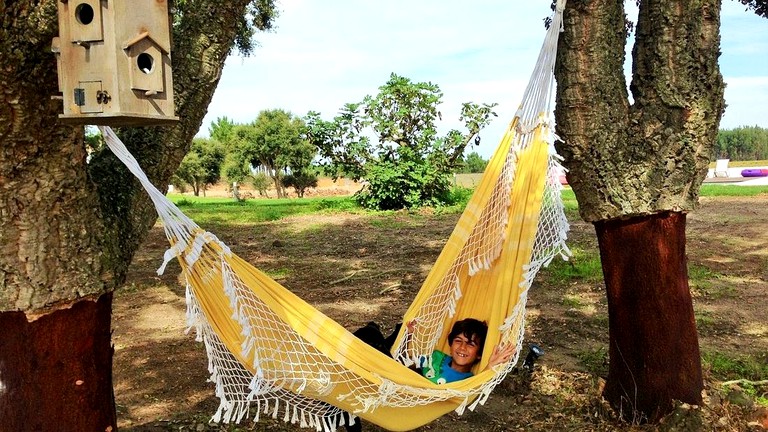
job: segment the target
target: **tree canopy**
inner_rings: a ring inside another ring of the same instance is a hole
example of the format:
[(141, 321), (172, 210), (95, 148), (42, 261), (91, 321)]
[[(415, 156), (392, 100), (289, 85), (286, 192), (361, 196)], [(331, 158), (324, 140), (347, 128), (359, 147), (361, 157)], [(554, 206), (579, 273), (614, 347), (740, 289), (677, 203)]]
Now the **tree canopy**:
[(225, 157), (225, 150), (222, 144), (215, 140), (200, 138), (195, 138), (189, 153), (185, 157), (182, 161), (176, 173), (176, 178), (182, 182), (179, 186), (188, 185), (192, 187), (194, 195), (198, 196), (202, 190), (204, 196), (207, 187), (216, 183), (220, 180), (222, 167)]
[(236, 124), (226, 116), (222, 117), (218, 117), (209, 127), (208, 131), (211, 138), (222, 143), (228, 143), (232, 142), (233, 137)]
[(737, 0), (741, 3), (747, 6), (747, 10), (751, 10), (758, 15), (765, 18), (768, 18), (768, 0)]

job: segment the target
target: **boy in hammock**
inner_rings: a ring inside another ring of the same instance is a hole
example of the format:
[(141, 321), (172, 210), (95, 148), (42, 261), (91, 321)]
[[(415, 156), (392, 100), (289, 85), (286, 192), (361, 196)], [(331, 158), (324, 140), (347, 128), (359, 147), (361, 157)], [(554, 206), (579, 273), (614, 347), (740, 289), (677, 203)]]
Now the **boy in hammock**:
[[(436, 349), (432, 354), (429, 364), (424, 357), (417, 369), (424, 377), (437, 384), (442, 384), (461, 380), (472, 376), (471, 368), (480, 360), (488, 328), (484, 322), (472, 318), (469, 318), (455, 322), (447, 338), (450, 343), (450, 353), (444, 353)], [(399, 323), (391, 335), (386, 338), (382, 335), (379, 325), (370, 321), (367, 325), (355, 331), (354, 335), (373, 347), (388, 355), (401, 326)], [(494, 349), (486, 369), (491, 368), (509, 360), (514, 352), (514, 344), (508, 344), (504, 346), (498, 344)], [(415, 319), (406, 324), (408, 332), (414, 333), (417, 323)]]
[[(450, 353), (444, 353), (436, 349), (432, 354), (430, 363), (425, 357), (416, 370), (429, 380), (437, 384), (442, 384), (462, 380), (473, 376), (471, 369), (480, 360), (488, 328), (486, 323), (472, 318), (469, 318), (455, 322), (448, 336), (450, 344)], [(367, 325), (355, 331), (354, 335), (385, 354), (390, 355), (390, 350), (399, 331), (401, 324), (397, 325), (391, 335), (386, 338), (382, 335), (379, 325), (370, 321)], [(514, 352), (514, 344), (496, 345), (485, 369), (489, 369), (510, 359)], [(348, 432), (362, 432), (362, 426), (359, 418), (354, 425), (349, 425), (349, 416), (346, 412), (345, 427)], [(407, 332), (414, 333), (417, 324), (416, 319), (407, 323)]]
[[(436, 349), (431, 356), (431, 361), (427, 363), (424, 357), (420, 363), (420, 370), (422, 375), (436, 384), (442, 384), (462, 380), (473, 376), (471, 370), (476, 363), (480, 361), (488, 329), (485, 323), (473, 318), (469, 318), (455, 322), (447, 338), (450, 343), (450, 353), (444, 353)], [(513, 354), (515, 348), (513, 344), (496, 345), (490, 357), (486, 370), (509, 360)], [(412, 333), (415, 329), (416, 321), (410, 321), (407, 325), (408, 331)]]

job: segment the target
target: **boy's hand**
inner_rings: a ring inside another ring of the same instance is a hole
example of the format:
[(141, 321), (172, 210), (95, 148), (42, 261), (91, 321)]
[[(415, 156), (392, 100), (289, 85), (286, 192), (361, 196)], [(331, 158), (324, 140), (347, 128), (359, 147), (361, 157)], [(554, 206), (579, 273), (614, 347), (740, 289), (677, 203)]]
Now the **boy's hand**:
[(512, 357), (514, 353), (515, 349), (515, 344), (511, 343), (508, 343), (503, 345), (501, 344), (495, 346), (491, 355), (489, 361), (487, 368), (489, 369), (494, 367), (497, 365), (508, 362)]
[(406, 323), (406, 325), (408, 333), (414, 333), (417, 324), (417, 320), (416, 319), (412, 319), (412, 320)]

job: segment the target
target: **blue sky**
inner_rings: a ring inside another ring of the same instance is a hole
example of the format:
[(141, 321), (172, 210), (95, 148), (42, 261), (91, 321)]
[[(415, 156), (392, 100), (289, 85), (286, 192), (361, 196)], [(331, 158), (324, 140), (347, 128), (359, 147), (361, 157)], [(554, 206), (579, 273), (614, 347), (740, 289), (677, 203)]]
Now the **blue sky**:
[[(385, 2), (369, 0), (280, 0), (281, 13), (274, 32), (256, 36), (260, 44), (251, 57), (231, 56), (227, 61), (221, 79), (198, 136), (207, 136), (210, 123), (223, 115), (239, 123), (251, 122), (264, 109), (282, 108), (302, 117), (310, 110), (319, 111), (324, 119), (331, 120), (345, 103), (361, 101), (365, 95), (376, 93), (393, 72), (416, 81), (432, 81), (444, 91), (440, 132), (462, 127), (457, 118), (462, 102), (496, 102), (499, 117), (481, 133), (483, 140), (474, 150), (489, 158), (514, 113), (535, 63), (545, 32), (542, 21), (549, 13), (549, 0), (514, 2), (507, 0), (483, 0), (476, 2), (452, 0), (389, 0)], [(744, 7), (734, 0), (723, 0), (721, 70), (727, 85), (725, 96), (728, 107), (721, 123), (722, 129), (751, 124), (768, 128), (768, 20), (744, 11)]]

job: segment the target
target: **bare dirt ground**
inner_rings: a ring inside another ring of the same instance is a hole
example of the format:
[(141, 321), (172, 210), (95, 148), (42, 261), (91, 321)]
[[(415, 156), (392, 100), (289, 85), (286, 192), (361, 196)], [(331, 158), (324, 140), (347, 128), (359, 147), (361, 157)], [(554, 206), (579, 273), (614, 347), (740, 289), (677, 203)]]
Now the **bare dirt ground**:
[[(448, 415), (418, 431), (655, 431), (759, 431), (768, 429), (768, 410), (736, 386), (724, 386), (705, 369), (705, 405), (696, 409), (682, 405), (659, 426), (621, 424), (599, 396), (603, 377), (607, 372), (607, 312), (602, 282), (576, 279), (557, 284), (546, 272), (540, 275), (530, 294), (526, 342), (538, 342), (546, 351), (533, 375), (519, 374), (508, 377), (483, 407), (462, 416)], [(458, 215), (402, 214), (391, 216), (331, 215), (298, 217), (250, 226), (208, 227), (241, 256), (280, 279), (281, 283), (351, 330), (371, 320), (390, 326), (398, 321), (416, 293), (454, 225)], [(183, 287), (177, 282), (178, 266), (173, 263), (160, 278), (155, 273), (168, 246), (160, 228), (156, 226), (135, 258), (127, 284), (114, 298), (114, 379), (120, 429), (127, 431), (296, 431), (300, 428), (269, 419), (230, 427), (207, 423), (218, 405), (212, 384), (208, 382), (207, 362), (202, 345), (185, 332), (185, 303)], [(752, 198), (703, 198), (700, 208), (688, 216), (688, 254), (699, 283), (692, 286), (702, 351), (768, 363), (768, 326), (765, 300), (768, 284), (768, 194)], [(591, 225), (572, 220), (569, 244), (596, 253), (596, 239)], [(767, 394), (765, 385), (757, 393)], [(372, 425), (365, 430), (381, 431)]]

